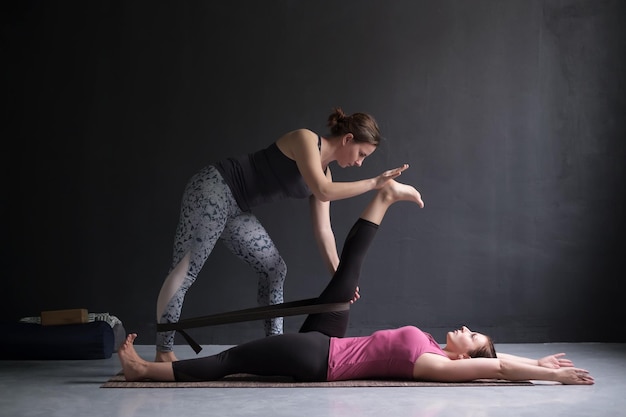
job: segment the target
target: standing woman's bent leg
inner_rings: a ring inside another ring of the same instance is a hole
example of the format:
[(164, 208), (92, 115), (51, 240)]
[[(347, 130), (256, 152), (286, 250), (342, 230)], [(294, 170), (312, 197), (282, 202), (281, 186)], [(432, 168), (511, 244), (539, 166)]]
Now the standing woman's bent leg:
[[(216, 169), (210, 166), (201, 170), (191, 178), (186, 187), (182, 198), (180, 216), (176, 232), (173, 250), (173, 259), (170, 271), (161, 288), (157, 301), (156, 314), (158, 323), (170, 323), (179, 321), (186, 292), (191, 287), (223, 230), (229, 216), (240, 210), (228, 187)], [(175, 331), (157, 332), (157, 361), (166, 360), (176, 360), (173, 351)]]
[[(257, 302), (263, 306), (284, 303), (283, 293), (284, 283), (287, 272), (287, 267), (272, 239), (258, 219), (251, 212), (245, 212), (228, 222), (220, 239), (232, 253), (245, 262), (255, 271), (258, 279)], [(265, 332), (266, 336), (282, 334), (283, 330), (283, 317), (278, 317), (264, 320)]]

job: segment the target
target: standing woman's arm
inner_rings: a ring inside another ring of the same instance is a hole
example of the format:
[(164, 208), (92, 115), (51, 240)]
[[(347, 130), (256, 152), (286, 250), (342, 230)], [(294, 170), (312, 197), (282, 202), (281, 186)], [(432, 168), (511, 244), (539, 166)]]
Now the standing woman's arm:
[(361, 180), (346, 182), (334, 182), (325, 176), (323, 170), (317, 142), (317, 135), (312, 131), (305, 129), (300, 129), (288, 133), (279, 139), (277, 143), (282, 152), (295, 161), (304, 180), (315, 197), (321, 201), (332, 201), (354, 197), (382, 187), (390, 180), (395, 178), (408, 168), (406, 164), (400, 167), (386, 171), (376, 177)]
[[(330, 201), (325, 202), (318, 200), (313, 194), (309, 199), (309, 203), (311, 215), (314, 236), (316, 240), (322, 259), (331, 276), (333, 276), (338, 266), (339, 262), (335, 236), (332, 227), (330, 216)], [(332, 176), (329, 168), (327, 171), (327, 177), (332, 182)]]
[[(310, 208), (313, 227), (313, 232), (323, 261), (330, 273), (331, 278), (334, 275), (339, 265), (339, 257), (337, 249), (335, 236), (332, 227), (330, 216), (330, 202), (323, 202), (319, 200), (312, 194), (309, 199)], [(360, 298), (359, 289), (357, 286), (354, 296), (350, 301), (352, 304)], [(327, 176), (332, 182), (332, 175), (329, 167), (327, 172)]]

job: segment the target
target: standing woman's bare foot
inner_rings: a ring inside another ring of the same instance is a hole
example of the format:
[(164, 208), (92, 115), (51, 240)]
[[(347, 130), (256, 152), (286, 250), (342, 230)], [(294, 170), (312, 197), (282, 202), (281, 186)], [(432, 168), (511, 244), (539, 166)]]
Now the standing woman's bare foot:
[(126, 339), (119, 349), (117, 353), (122, 366), (123, 373), (127, 381), (138, 381), (146, 378), (148, 362), (139, 357), (134, 347), (133, 343), (137, 336), (137, 334), (133, 333), (128, 335)]

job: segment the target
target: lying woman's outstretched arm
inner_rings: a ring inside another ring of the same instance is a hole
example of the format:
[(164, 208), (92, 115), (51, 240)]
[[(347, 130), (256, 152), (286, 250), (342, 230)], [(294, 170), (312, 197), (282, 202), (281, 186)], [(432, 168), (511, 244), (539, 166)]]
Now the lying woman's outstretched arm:
[(505, 359), (548, 368), (557, 369), (561, 367), (573, 367), (574, 365), (572, 361), (568, 359), (563, 357), (566, 353), (558, 353), (546, 356), (539, 359), (533, 359), (504, 353), (498, 352), (497, 357), (501, 359)]
[(587, 370), (573, 367), (550, 368), (538, 365), (529, 364), (519, 360), (503, 358), (478, 358), (453, 360), (434, 354), (425, 353), (419, 357), (414, 366), (414, 378), (420, 380), (426, 380), (448, 382), (460, 382), (478, 379), (499, 379), (515, 381), (526, 380), (539, 380), (559, 382), (563, 384), (575, 384), (590, 385), (594, 383), (594, 379)]

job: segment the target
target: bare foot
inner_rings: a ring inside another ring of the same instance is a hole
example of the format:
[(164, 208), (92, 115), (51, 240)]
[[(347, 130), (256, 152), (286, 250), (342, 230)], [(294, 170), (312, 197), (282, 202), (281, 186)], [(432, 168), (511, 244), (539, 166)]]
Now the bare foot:
[(409, 185), (398, 182), (394, 180), (390, 180), (386, 186), (379, 191), (384, 199), (390, 202), (403, 201), (412, 201), (419, 205), (420, 209), (424, 207), (424, 204), (422, 200), (421, 195), (415, 188)]
[(133, 343), (137, 336), (137, 334), (133, 333), (128, 335), (126, 339), (117, 352), (120, 360), (125, 378), (128, 381), (138, 381), (146, 378), (147, 368), (148, 363), (139, 356), (134, 348)]
[(174, 352), (170, 351), (171, 352), (163, 352), (157, 351), (156, 354), (154, 362), (173, 362), (178, 361), (177, 357), (175, 356)]

